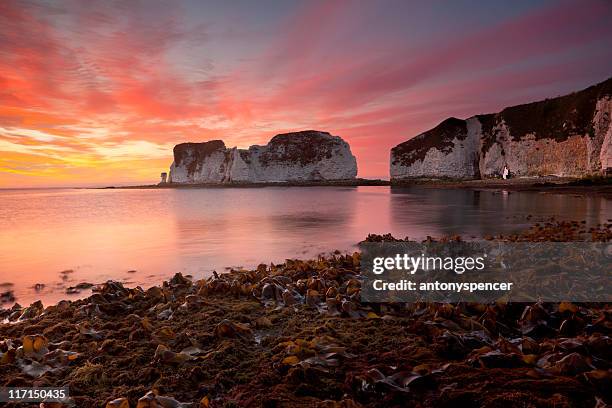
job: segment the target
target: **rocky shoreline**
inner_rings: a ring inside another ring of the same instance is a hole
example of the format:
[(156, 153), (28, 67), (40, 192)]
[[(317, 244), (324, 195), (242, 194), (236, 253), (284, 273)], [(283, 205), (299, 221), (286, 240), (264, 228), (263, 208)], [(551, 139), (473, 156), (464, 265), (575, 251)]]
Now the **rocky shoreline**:
[(252, 188), (275, 187), (347, 187), (370, 186), (410, 187), (415, 186), (427, 188), (489, 190), (524, 191), (566, 194), (594, 195), (603, 195), (607, 197), (612, 197), (612, 178), (608, 177), (596, 178), (582, 178), (536, 177), (532, 178), (517, 178), (505, 180), (500, 179), (466, 180), (423, 178), (417, 178), (400, 180), (364, 179), (328, 181), (317, 181), (258, 183), (243, 182), (183, 184), (168, 183), (151, 185), (123, 186), (113, 186), (103, 187), (98, 189), (165, 189), (172, 188), (182, 189), (205, 188)]
[(357, 178), (348, 180), (294, 181), (262, 182), (241, 182), (237, 181), (231, 182), (219, 182), (197, 183), (164, 183), (149, 185), (123, 186), (114, 186), (102, 187), (102, 189), (146, 189), (169, 188), (185, 189), (194, 188), (247, 188), (270, 187), (303, 187), (326, 186), (345, 186), (349, 187), (364, 186), (386, 186), (391, 185), (391, 181), (379, 179), (365, 179)]
[(507, 191), (552, 193), (563, 194), (590, 195), (600, 195), (606, 197), (612, 197), (612, 177), (579, 178), (541, 177), (524, 177), (526, 178), (498, 179), (465, 180), (443, 179), (431, 179), (421, 178), (398, 180), (392, 181), (391, 186), (421, 186), (429, 188), (462, 189)]
[[(360, 302), (359, 254), (334, 254), (309, 260), (290, 260), (278, 265), (261, 265), (253, 270), (235, 270), (196, 281), (178, 274), (161, 285), (145, 290), (110, 281), (96, 287), (90, 298), (45, 307), (39, 302), (1, 312), (0, 318), (11, 321), (0, 324), (0, 386), (68, 386), (73, 404), (78, 407), (367, 407), (390, 406), (427, 407), (554, 407), (603, 407), (612, 402), (611, 308), (608, 304), (537, 303), (533, 304), (364, 304)], [(503, 241), (611, 241), (612, 223), (585, 231), (582, 222), (544, 222), (519, 235), (486, 238)], [(396, 240), (389, 235), (367, 237), (371, 241)]]

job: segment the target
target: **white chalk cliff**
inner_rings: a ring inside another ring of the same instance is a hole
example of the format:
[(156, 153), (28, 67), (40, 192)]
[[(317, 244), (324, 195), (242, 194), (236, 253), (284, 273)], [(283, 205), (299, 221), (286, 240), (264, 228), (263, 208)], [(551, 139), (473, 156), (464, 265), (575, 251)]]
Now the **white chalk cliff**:
[(612, 78), (599, 84), (565, 96), (507, 108), (498, 113), (474, 116), (465, 120), (449, 118), (434, 128), (398, 145), (391, 150), (390, 173), (392, 180), (416, 178), (441, 178), (472, 179), (500, 177), (506, 166), (513, 176), (559, 176), (580, 177), (598, 174), (609, 174), (612, 169)]
[(342, 139), (329, 133), (310, 130), (306, 131), (275, 135), (266, 146), (253, 145), (247, 149), (227, 148), (222, 140), (216, 140), (200, 143), (182, 143), (174, 147), (174, 161), (170, 168), (169, 182), (190, 184), (205, 183), (230, 183), (234, 182), (255, 183), (347, 180), (356, 178), (357, 172), (357, 164), (348, 144)]

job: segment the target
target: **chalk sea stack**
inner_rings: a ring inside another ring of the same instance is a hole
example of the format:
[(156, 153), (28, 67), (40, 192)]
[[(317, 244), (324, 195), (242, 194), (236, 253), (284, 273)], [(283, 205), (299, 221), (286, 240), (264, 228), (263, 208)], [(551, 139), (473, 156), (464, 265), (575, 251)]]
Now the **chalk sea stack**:
[(208, 183), (253, 183), (352, 180), (357, 176), (357, 164), (348, 144), (341, 138), (326, 132), (310, 130), (276, 135), (264, 146), (254, 145), (246, 149), (228, 148), (222, 140), (213, 140), (201, 143), (184, 143), (174, 146), (174, 160), (170, 169), (169, 182), (189, 184)]
[(390, 165), (390, 175), (393, 182), (414, 178), (482, 179), (500, 177), (506, 166), (513, 176), (537, 177), (542, 176), (581, 177), (610, 173), (612, 169), (612, 77), (604, 82), (575, 93), (547, 100), (506, 108), (498, 113), (473, 116), (465, 120), (454, 118), (447, 119), (434, 128), (398, 145), (391, 150)]

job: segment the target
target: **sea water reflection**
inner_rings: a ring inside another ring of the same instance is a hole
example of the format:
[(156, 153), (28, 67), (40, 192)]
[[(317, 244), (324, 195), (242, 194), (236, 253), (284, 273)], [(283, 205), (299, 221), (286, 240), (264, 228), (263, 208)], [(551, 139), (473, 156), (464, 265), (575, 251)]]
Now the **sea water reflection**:
[[(307, 257), (334, 250), (353, 251), (356, 243), (371, 233), (391, 233), (397, 236), (417, 238), (455, 234), (472, 237), (519, 231), (540, 220), (554, 216), (558, 219), (585, 220), (591, 226), (612, 218), (612, 203), (603, 197), (506, 192), (412, 188), (376, 187), (284, 187), (187, 189), (27, 190), (0, 190), (0, 283), (11, 283), (19, 302), (24, 303), (40, 298), (47, 304), (66, 297), (65, 288), (81, 282), (98, 283), (112, 278), (133, 285), (151, 286), (179, 271), (199, 277), (230, 266), (252, 267), (259, 263), (280, 262), (286, 258)], [(37, 293), (32, 288), (38, 282), (46, 287)], [(67, 269), (75, 272), (61, 275)]]

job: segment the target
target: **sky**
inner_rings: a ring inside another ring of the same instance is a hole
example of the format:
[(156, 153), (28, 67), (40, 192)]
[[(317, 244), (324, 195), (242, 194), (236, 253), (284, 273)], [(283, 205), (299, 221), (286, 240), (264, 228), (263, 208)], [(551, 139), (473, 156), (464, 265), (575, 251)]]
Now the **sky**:
[(607, 0), (546, 1), (411, 1), (407, 0), (251, 1), (1, 1), (0, 6), (0, 188), (54, 186), (92, 186), (155, 183), (172, 162), (172, 148), (176, 143), (223, 139), (228, 146), (246, 147), (265, 143), (277, 133), (309, 129), (328, 131), (347, 140), (358, 161), (359, 177), (388, 178), (389, 149), (452, 116), (462, 118), (581, 89), (612, 77), (612, 2)]

